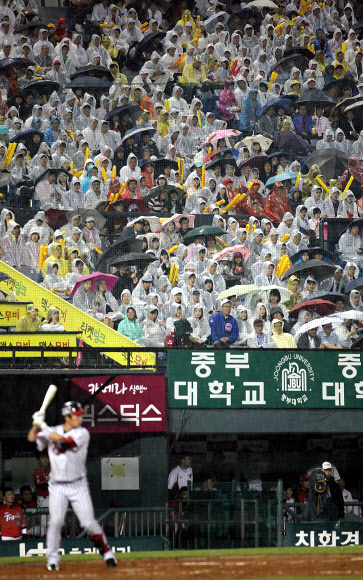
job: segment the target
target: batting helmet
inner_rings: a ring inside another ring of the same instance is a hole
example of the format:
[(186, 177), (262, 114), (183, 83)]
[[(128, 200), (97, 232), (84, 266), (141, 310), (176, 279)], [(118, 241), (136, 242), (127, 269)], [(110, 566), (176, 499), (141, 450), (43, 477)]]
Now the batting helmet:
[(63, 416), (72, 415), (82, 415), (86, 412), (85, 411), (80, 403), (76, 401), (69, 401), (64, 404), (64, 405), (62, 409), (62, 414)]

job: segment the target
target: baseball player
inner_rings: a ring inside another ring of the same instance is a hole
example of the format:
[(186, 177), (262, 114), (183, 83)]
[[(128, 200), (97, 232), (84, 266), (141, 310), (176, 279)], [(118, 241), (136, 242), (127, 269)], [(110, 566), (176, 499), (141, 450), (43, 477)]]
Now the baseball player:
[(26, 537), (27, 532), (25, 518), (21, 507), (15, 503), (15, 497), (13, 489), (9, 487), (4, 489), (4, 495), (5, 503), (0, 508), (0, 528), (1, 538), (3, 541), (8, 540), (18, 540)]
[(50, 428), (44, 421), (44, 412), (38, 411), (33, 416), (33, 425), (28, 434), (28, 440), (36, 443), (38, 450), (43, 451), (47, 446), (51, 468), (49, 484), (49, 507), (50, 519), (47, 532), (47, 569), (51, 571), (59, 570), (59, 551), (62, 529), (69, 501), (82, 526), (88, 533), (90, 538), (103, 556), (107, 566), (116, 566), (116, 562), (103, 530), (95, 518), (86, 475), (86, 469), (85, 465), (90, 437), (88, 430), (81, 426), (83, 418), (84, 410), (79, 402), (69, 401), (64, 404), (62, 411), (64, 423)]

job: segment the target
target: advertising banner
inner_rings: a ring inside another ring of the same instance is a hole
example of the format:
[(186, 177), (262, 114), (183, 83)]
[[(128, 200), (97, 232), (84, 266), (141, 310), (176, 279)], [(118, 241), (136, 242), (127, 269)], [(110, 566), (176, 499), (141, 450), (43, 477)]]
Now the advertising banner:
[(329, 547), (342, 546), (363, 545), (363, 523), (355, 522), (297, 522), (293, 523), (286, 523), (286, 535), (283, 546), (308, 547)]
[[(109, 385), (93, 399), (91, 403), (85, 407), (86, 413), (83, 417), (83, 421), (90, 433), (121, 432), (164, 432), (166, 408), (165, 397), (165, 377), (160, 375), (120, 375), (114, 377), (111, 384)], [(96, 392), (109, 377), (105, 376), (94, 376), (81, 378), (72, 378), (72, 396), (75, 400), (84, 401), (92, 394)]]
[(244, 351), (231, 349), (226, 351), (168, 350), (168, 399), (170, 408), (244, 409), (249, 408), (311, 409), (316, 408), (352, 408), (361, 409), (363, 405), (363, 394), (362, 353), (338, 350), (334, 351), (264, 350), (254, 350)]
[[(77, 337), (80, 338), (80, 333), (75, 332), (59, 333), (44, 333), (38, 332), (36, 333), (18, 333), (0, 334), (0, 347), (19, 347), (17, 348), (34, 346), (39, 347), (44, 347), (69, 348), (77, 346)], [(43, 356), (49, 358), (60, 357), (77, 356), (77, 352), (62, 351), (58, 350), (57, 351), (45, 352)], [(42, 357), (41, 351), (21, 351), (16, 353), (15, 357), (29, 358)], [(12, 351), (0, 350), (0, 358), (12, 357)]]
[(11, 327), (15, 326), (22, 317), (26, 315), (26, 309), (29, 302), (14, 302), (0, 301), (0, 327)]

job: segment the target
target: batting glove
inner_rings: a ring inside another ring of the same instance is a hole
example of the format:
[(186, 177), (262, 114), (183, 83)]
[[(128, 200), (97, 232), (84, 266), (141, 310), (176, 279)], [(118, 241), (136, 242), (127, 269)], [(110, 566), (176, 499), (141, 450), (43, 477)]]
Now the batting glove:
[(33, 426), (39, 427), (42, 431), (47, 425), (44, 420), (45, 416), (44, 412), (43, 412), (38, 411), (34, 413), (32, 417), (33, 419)]

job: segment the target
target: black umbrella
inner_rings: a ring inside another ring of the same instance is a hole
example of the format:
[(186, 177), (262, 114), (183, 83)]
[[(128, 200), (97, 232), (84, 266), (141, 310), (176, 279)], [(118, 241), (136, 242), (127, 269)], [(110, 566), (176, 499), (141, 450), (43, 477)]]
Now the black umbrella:
[(307, 155), (309, 151), (309, 146), (306, 140), (303, 139), (303, 138), (291, 131), (276, 131), (273, 137), (274, 145), (284, 153), (292, 153), (294, 156), (299, 155)]
[(135, 104), (129, 104), (117, 107), (108, 112), (105, 117), (105, 120), (109, 121), (113, 119), (113, 117), (117, 115), (121, 118), (125, 116), (125, 115), (129, 116), (133, 123), (136, 124), (136, 122), (141, 115), (143, 111), (139, 105)]
[(344, 78), (342, 79), (338, 79), (331, 82), (326, 85), (325, 85), (323, 90), (326, 92), (330, 92), (330, 90), (338, 90), (338, 92), (337, 96), (342, 96), (343, 92), (344, 89), (349, 88), (353, 91), (356, 85), (355, 85), (354, 81), (348, 78)]
[(323, 90), (315, 89), (308, 89), (303, 92), (296, 102), (296, 106), (303, 104), (316, 106), (318, 104), (324, 106), (333, 104), (337, 103), (335, 99)]
[(344, 290), (344, 291), (347, 296), (348, 297), (351, 291), (357, 289), (361, 289), (363, 286), (363, 277), (359, 277), (351, 281), (345, 285)]
[[(352, 220), (342, 231), (340, 235), (341, 235), (350, 229), (353, 225), (357, 225), (359, 228), (363, 228), (363, 218), (357, 218), (359, 219)], [(361, 230), (360, 233), (362, 233)]]
[(316, 293), (315, 293), (309, 297), (306, 297), (305, 300), (313, 300), (317, 298), (335, 303), (339, 300), (343, 301), (345, 304), (349, 304), (349, 299), (343, 294), (336, 292), (332, 292), (320, 291)]
[(360, 21), (355, 24), (351, 26), (351, 29), (355, 31), (356, 30), (358, 30), (362, 28), (363, 30), (363, 21)]
[(153, 44), (157, 44), (158, 37), (160, 40), (165, 37), (166, 33), (165, 31), (158, 30), (146, 36), (142, 41), (137, 44), (136, 48), (135, 53), (131, 59), (133, 62), (137, 62), (143, 54), (148, 47)]
[(131, 265), (151, 263), (156, 261), (156, 257), (152, 255), (144, 253), (132, 252), (120, 257), (109, 263), (109, 266), (116, 266), (114, 267), (125, 265)]
[(81, 216), (82, 222), (85, 222), (86, 218), (89, 216), (94, 218), (95, 226), (98, 231), (102, 231), (107, 220), (107, 218), (103, 216), (96, 209), (78, 208), (67, 212), (66, 216), (69, 222), (73, 217), (78, 215)]
[(0, 60), (0, 70), (8, 68), (12, 68), (16, 70), (22, 67), (35, 66), (34, 62), (27, 58), (6, 58)]
[(30, 83), (20, 90), (20, 94), (23, 96), (30, 93), (36, 94), (38, 96), (46, 95), (50, 95), (51, 93), (60, 89), (60, 84), (54, 81), (46, 80), (48, 81), (41, 80)]
[(260, 156), (252, 156), (242, 161), (239, 166), (240, 173), (241, 175), (241, 170), (247, 165), (252, 168), (256, 168), (260, 171), (262, 171), (264, 167), (265, 162), (270, 158), (266, 155), (262, 155)]
[(352, 111), (355, 113), (357, 113), (359, 109), (361, 109), (363, 106), (363, 97), (359, 97), (359, 99), (355, 102), (346, 107), (345, 111), (343, 112)]
[(147, 195), (145, 195), (143, 200), (146, 204), (150, 199), (157, 197), (163, 190), (163, 192), (167, 191), (169, 195), (172, 191), (176, 191), (178, 195), (178, 201), (186, 194), (185, 190), (184, 190), (177, 186), (171, 185), (166, 185), (164, 186), (158, 186), (153, 188), (149, 191)]
[(47, 29), (47, 25), (42, 22), (43, 21), (37, 20), (31, 20), (24, 24), (20, 25), (14, 29), (14, 34), (16, 34), (23, 31), (23, 30), (30, 29), (37, 27)]
[(103, 66), (87, 65), (88, 66), (78, 68), (74, 74), (70, 75), (70, 79), (73, 80), (82, 76), (92, 76), (88, 73), (93, 73), (92, 77), (93, 76), (97, 78), (101, 78), (106, 75), (108, 79), (112, 82), (114, 81), (112, 74), (108, 68)]
[(223, 173), (224, 171), (225, 173), (226, 166), (229, 165), (233, 167), (237, 172), (237, 167), (236, 160), (233, 158), (228, 158), (226, 159), (217, 159), (209, 163), (205, 166), (205, 170), (211, 170), (215, 168), (216, 166), (220, 166)]
[(346, 98), (337, 104), (334, 108), (332, 112), (333, 113), (334, 112), (342, 106), (348, 107), (351, 105), (355, 104), (360, 101), (363, 101), (363, 96), (359, 95), (358, 95), (354, 97), (350, 97)]
[(295, 67), (299, 69), (302, 74), (307, 70), (309, 65), (307, 60), (304, 56), (299, 54), (296, 54), (283, 58), (275, 64), (270, 71), (269, 75), (273, 72), (275, 72), (275, 70), (279, 65), (282, 66), (283, 70), (287, 70), (291, 67)]
[(112, 245), (113, 246), (108, 247), (100, 257), (97, 263), (97, 270), (104, 273), (108, 273), (108, 268), (110, 264), (118, 258), (125, 254), (129, 254), (130, 252), (134, 252), (141, 253), (143, 244), (143, 240), (132, 236), (123, 240), (121, 240)]
[[(30, 129), (30, 130), (19, 132), (16, 136), (9, 140), (10, 143), (19, 143), (19, 142), (23, 143), (26, 147), (31, 153), (32, 158), (37, 153), (44, 136), (43, 132), (34, 129)], [(38, 143), (34, 143), (33, 138), (34, 135), (38, 135), (42, 138)]]
[(56, 175), (56, 177), (63, 173), (67, 176), (69, 184), (72, 179), (73, 175), (67, 171), (61, 168), (55, 168), (53, 169), (48, 169), (35, 179), (34, 186), (35, 186), (40, 182), (46, 179), (49, 173)]
[(335, 148), (323, 150), (317, 150), (306, 160), (306, 164), (309, 168), (316, 163), (327, 180), (335, 179), (337, 175), (342, 175), (348, 166), (349, 155)]
[(184, 241), (192, 242), (195, 237), (200, 236), (206, 236), (210, 235), (215, 236), (223, 236), (226, 232), (222, 229), (216, 226), (208, 225), (203, 225), (189, 231), (184, 237)]
[(96, 89), (109, 90), (112, 86), (101, 79), (97, 77), (82, 76), (82, 77), (75, 79), (68, 84), (66, 88), (75, 88)]
[(154, 177), (156, 178), (163, 173), (166, 167), (170, 167), (170, 169), (177, 171), (178, 169), (178, 163), (175, 161), (165, 158), (160, 158), (162, 159), (157, 159), (153, 161), (152, 162), (154, 166)]
[(305, 57), (309, 60), (314, 59), (315, 55), (312, 51), (304, 47), (300, 47), (296, 46), (298, 47), (293, 47), (287, 50), (284, 50), (283, 54), (283, 58), (289, 57), (295, 55), (301, 55)]
[(314, 254), (321, 253), (323, 256), (323, 260), (326, 261), (333, 263), (335, 262), (335, 257), (333, 253), (319, 247), (314, 247), (312, 248), (304, 249), (294, 254), (290, 257), (290, 261), (292, 265), (293, 265), (301, 261), (302, 261), (302, 257), (304, 253), (308, 253), (310, 257), (311, 258), (312, 258)]
[(319, 282), (333, 275), (336, 269), (336, 265), (327, 262), (315, 260), (308, 260), (310, 261), (300, 262), (289, 268), (286, 273), (282, 276), (281, 280), (287, 279), (293, 275), (298, 275), (307, 276), (310, 272), (314, 272), (315, 279)]

